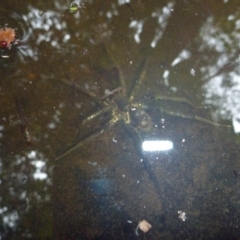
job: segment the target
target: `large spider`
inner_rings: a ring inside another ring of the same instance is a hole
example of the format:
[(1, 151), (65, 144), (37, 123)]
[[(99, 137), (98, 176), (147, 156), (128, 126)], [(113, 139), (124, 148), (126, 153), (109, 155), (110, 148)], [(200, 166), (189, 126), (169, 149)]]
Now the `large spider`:
[[(99, 98), (93, 93), (76, 84), (73, 85), (82, 93), (86, 95), (100, 106), (100, 110), (98, 110), (86, 118), (82, 122), (83, 125), (106, 113), (110, 113), (112, 118), (100, 129), (87, 137), (81, 140), (75, 145), (55, 159), (58, 160), (63, 158), (85, 144), (85, 143), (96, 139), (105, 131), (113, 127), (117, 123), (121, 123), (134, 139), (139, 153), (143, 161), (143, 163), (151, 178), (159, 194), (163, 197), (163, 192), (159, 185), (154, 173), (151, 168), (147, 156), (143, 152), (141, 148), (142, 140), (141, 132), (150, 130), (153, 124), (150, 117), (146, 111), (147, 103), (153, 101), (164, 100), (184, 103), (191, 106), (191, 107), (198, 108), (186, 99), (184, 98), (175, 98), (158, 95), (150, 97), (146, 97), (144, 103), (136, 101), (136, 95), (142, 82), (145, 79), (147, 67), (149, 63), (149, 59), (145, 58), (140, 66), (142, 70), (140, 76), (136, 80), (134, 85), (131, 91), (127, 92), (125, 79), (124, 78), (121, 69), (118, 69), (119, 79), (119, 87), (111, 91), (106, 92), (105, 96)], [(222, 125), (196, 115), (180, 115), (173, 112), (167, 112), (166, 114), (185, 118), (192, 119), (216, 126), (225, 126), (227, 125)], [(71, 86), (73, 86), (72, 82), (62, 78), (61, 81)], [(117, 66), (116, 61), (112, 62)]]

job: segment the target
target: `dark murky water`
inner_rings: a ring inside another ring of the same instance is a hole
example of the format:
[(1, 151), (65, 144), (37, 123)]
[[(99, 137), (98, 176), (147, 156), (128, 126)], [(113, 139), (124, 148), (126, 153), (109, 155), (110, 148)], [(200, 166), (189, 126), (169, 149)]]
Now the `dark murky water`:
[[(1, 95), (0, 122), (0, 151), (1, 215), (0, 234), (2, 239), (238, 239), (239, 233), (240, 175), (239, 150), (238, 141), (240, 108), (239, 101), (239, 59), (240, 13), (237, 1), (178, 1), (77, 1), (73, 4), (64, 0), (27, 3), (27, 1), (0, 1), (0, 28), (10, 27), (15, 29), (19, 43), (8, 49), (2, 48), (0, 54), (0, 91)], [(146, 140), (167, 140), (173, 143), (173, 149), (167, 151), (143, 152), (140, 145)], [(145, 234), (136, 227), (143, 218), (153, 226)], [(60, 156), (80, 142), (80, 146), (62, 157)], [(30, 143), (26, 141), (26, 133), (32, 137)], [(99, 113), (96, 117), (86, 120), (89, 115)]]

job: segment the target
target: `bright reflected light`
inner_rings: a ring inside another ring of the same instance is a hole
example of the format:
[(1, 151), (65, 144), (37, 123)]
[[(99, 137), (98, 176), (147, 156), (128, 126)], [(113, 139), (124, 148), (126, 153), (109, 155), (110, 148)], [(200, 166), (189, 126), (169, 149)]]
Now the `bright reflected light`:
[(159, 141), (144, 141), (142, 144), (142, 149), (145, 151), (164, 151), (171, 150), (173, 147), (173, 143), (170, 141), (163, 140), (161, 141), (157, 140)]

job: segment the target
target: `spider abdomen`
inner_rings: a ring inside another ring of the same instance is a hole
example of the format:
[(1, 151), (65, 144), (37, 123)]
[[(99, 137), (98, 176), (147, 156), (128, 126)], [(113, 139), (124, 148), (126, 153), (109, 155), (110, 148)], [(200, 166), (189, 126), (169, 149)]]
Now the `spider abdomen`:
[(152, 122), (150, 117), (144, 110), (140, 109), (132, 109), (130, 112), (131, 119), (132, 125), (133, 125), (140, 130), (144, 131), (148, 131), (150, 130), (152, 126)]

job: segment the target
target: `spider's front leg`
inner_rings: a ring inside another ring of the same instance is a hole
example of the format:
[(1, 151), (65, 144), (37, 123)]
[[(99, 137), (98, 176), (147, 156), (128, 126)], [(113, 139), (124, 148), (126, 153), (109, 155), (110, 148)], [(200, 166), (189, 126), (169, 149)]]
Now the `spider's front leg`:
[(88, 90), (88, 91), (81, 86), (79, 85), (78, 84), (66, 79), (67, 78), (61, 78), (60, 81), (68, 85), (68, 86), (76, 88), (78, 91), (89, 97), (100, 106), (103, 106), (103, 104), (101, 100), (102, 99), (100, 99), (92, 92)]
[(125, 96), (126, 96), (126, 85), (123, 72), (120, 67), (120, 65), (118, 61), (118, 59), (117, 59), (115, 54), (111, 53), (111, 51), (108, 46), (108, 44), (103, 41), (103, 46), (105, 50), (108, 55), (108, 56), (112, 62), (115, 68), (117, 68), (118, 73), (119, 77), (119, 80), (122, 94)]
[(147, 70), (149, 63), (149, 58), (145, 58), (140, 65), (139, 69), (140, 75), (135, 75), (137, 76), (135, 80), (134, 85), (129, 96), (129, 101), (132, 102), (133, 102), (136, 96), (136, 95), (139, 91), (140, 86), (145, 78), (147, 71)]
[(105, 91), (106, 94), (101, 98), (102, 101), (106, 101), (105, 100), (110, 98), (114, 96), (116, 94), (121, 92), (122, 91), (122, 87), (119, 87), (111, 91), (107, 90), (109, 91)]

